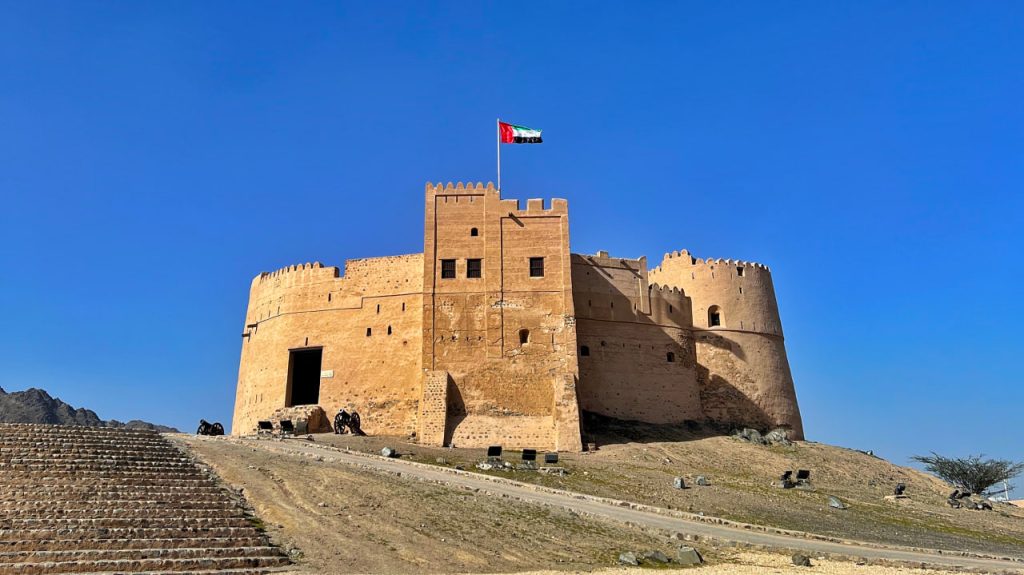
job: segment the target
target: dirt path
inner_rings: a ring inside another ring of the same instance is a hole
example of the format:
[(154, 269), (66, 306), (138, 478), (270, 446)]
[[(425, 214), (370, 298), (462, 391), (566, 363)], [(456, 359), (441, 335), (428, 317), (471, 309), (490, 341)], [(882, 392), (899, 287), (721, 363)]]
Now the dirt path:
[(816, 539), (687, 519), (667, 510), (654, 511), (650, 508), (527, 484), (510, 480), (412, 462), (346, 451), (299, 440), (278, 441), (258, 440), (238, 440), (248, 446), (273, 451), (302, 454), (312, 457), (385, 472), (407, 478), (478, 491), (489, 495), (569, 510), (619, 522), (710, 539), (729, 541), (780, 549), (798, 549), (812, 553), (873, 560), (882, 560), (921, 565), (977, 569), (991, 571), (1024, 571), (1024, 558), (1012, 560), (977, 556), (963, 556), (951, 551), (930, 551), (900, 548), (888, 548), (851, 541), (844, 542)]

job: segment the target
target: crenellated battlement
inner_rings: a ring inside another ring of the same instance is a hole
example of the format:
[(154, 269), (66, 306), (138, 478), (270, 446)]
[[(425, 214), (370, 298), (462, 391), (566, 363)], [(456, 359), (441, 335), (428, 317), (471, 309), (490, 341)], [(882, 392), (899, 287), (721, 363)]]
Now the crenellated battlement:
[(439, 182), (435, 184), (427, 182), (426, 187), (426, 193), (430, 196), (458, 196), (462, 195), (473, 196), (485, 196), (489, 202), (494, 200), (502, 212), (507, 212), (510, 217), (564, 216), (568, 214), (568, 201), (560, 198), (553, 198), (548, 203), (545, 199), (535, 198), (526, 200), (526, 209), (521, 209), (521, 200), (512, 198), (506, 199), (500, 197), (500, 192), (491, 181), (485, 185), (481, 182), (467, 183), (460, 182), (443, 184)]
[(770, 273), (771, 271), (767, 265), (755, 262), (722, 258), (696, 258), (689, 251), (685, 249), (664, 254), (661, 264), (651, 270), (652, 272), (661, 271), (664, 266), (669, 265), (671, 266), (686, 265), (697, 267), (704, 267), (716, 265), (730, 265), (739, 266), (762, 270)]
[(651, 283), (648, 288), (651, 293), (658, 293), (662, 295), (686, 296), (684, 290), (676, 286), (662, 285), (655, 283)]
[[(296, 264), (284, 267), (271, 272), (262, 272), (254, 278), (254, 284), (258, 282), (262, 282), (281, 277), (287, 274), (302, 273), (310, 275), (311, 270), (325, 270), (335, 278), (339, 277), (339, 270), (336, 266), (326, 267), (320, 262), (307, 262), (303, 264)], [(312, 272), (320, 277), (320, 272)]]
[(458, 194), (480, 194), (490, 192), (497, 193), (498, 191), (493, 182), (489, 182), (485, 185), (481, 182), (471, 183), (473, 182), (459, 182), (454, 184), (450, 181), (446, 184), (439, 182), (435, 184), (430, 182), (426, 182), (426, 193), (435, 195), (440, 194), (445, 194), (449, 195)]

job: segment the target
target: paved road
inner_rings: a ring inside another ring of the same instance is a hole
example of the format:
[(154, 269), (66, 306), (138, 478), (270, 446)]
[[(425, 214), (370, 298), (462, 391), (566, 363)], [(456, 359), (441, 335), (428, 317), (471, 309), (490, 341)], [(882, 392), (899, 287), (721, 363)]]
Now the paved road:
[(538, 490), (535, 486), (502, 478), (496, 481), (487, 476), (417, 463), (334, 449), (302, 441), (286, 441), (246, 440), (247, 444), (272, 450), (323, 456), (341, 463), (372, 468), (416, 479), (477, 489), (493, 496), (508, 497), (527, 502), (560, 507), (621, 522), (629, 522), (641, 526), (723, 540), (819, 553), (927, 564), (931, 566), (947, 566), (996, 571), (1014, 570), (1024, 572), (1024, 562), (976, 557), (966, 557), (905, 549), (877, 547), (864, 543), (843, 543), (817, 540), (706, 523), (618, 505), (605, 501), (597, 501), (572, 492), (553, 490)]

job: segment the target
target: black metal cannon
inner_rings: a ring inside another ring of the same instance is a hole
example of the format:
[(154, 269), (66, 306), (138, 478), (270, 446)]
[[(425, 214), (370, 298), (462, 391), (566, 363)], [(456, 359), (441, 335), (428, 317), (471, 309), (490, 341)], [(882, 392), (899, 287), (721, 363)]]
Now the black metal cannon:
[(224, 429), (221, 423), (215, 422), (211, 424), (204, 419), (201, 419), (196, 433), (197, 435), (216, 436), (220, 436), (224, 435)]

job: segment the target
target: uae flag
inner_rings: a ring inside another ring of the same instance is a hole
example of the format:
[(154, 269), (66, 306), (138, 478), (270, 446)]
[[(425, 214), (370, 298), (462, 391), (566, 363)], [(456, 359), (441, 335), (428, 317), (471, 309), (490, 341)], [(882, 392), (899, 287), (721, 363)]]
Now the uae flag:
[(501, 143), (512, 144), (538, 144), (542, 142), (541, 130), (537, 130), (521, 126), (514, 125), (502, 122), (499, 122), (500, 139)]

